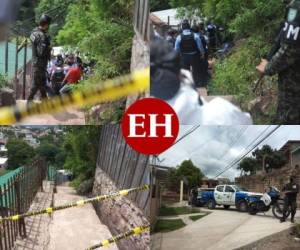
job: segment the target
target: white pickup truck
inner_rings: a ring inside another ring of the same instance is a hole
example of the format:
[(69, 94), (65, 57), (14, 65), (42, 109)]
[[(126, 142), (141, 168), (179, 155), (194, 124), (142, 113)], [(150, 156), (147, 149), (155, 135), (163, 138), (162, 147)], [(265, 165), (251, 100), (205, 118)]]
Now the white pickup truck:
[(244, 189), (243, 189), (236, 185), (217, 185), (213, 191), (205, 191), (198, 195), (197, 200), (202, 204), (206, 204), (209, 209), (215, 209), (216, 205), (224, 206), (225, 209), (229, 209), (231, 205), (232, 206), (236, 206), (237, 209), (242, 212), (247, 212), (248, 210), (248, 203), (246, 198), (250, 195), (252, 196), (255, 195), (261, 196), (264, 194), (259, 193), (255, 193), (249, 192)]

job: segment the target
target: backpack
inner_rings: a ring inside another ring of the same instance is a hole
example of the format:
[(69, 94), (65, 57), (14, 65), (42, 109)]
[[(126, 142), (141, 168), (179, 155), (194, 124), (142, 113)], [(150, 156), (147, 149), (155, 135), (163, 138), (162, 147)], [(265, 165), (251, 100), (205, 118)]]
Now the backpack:
[(199, 52), (196, 41), (195, 42), (195, 37), (193, 32), (191, 32), (191, 33), (187, 35), (181, 34), (181, 40), (180, 47), (181, 53), (185, 54), (186, 53), (190, 53)]

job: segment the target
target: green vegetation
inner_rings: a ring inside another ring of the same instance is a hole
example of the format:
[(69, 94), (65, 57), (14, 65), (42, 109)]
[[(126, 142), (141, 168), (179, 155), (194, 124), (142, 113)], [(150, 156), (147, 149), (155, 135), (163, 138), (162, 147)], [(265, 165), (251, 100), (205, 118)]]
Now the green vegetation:
[[(235, 47), (229, 56), (223, 60), (217, 61), (212, 81), (209, 87), (211, 95), (236, 95), (239, 102), (244, 109), (248, 109), (248, 105), (249, 101), (255, 98), (252, 90), (255, 81), (259, 76), (254, 67), (259, 64), (261, 58), (267, 55), (283, 21), (285, 10), (285, 6), (282, 1), (274, 0), (264, 1), (266, 0), (251, 0), (247, 1), (233, 0), (169, 0), (172, 7), (180, 8), (178, 12), (180, 17), (188, 17), (192, 20), (198, 16), (211, 20), (216, 24), (225, 28), (226, 32), (226, 37), (231, 39), (235, 43)], [(263, 120), (259, 117), (254, 117), (257, 123), (265, 122), (270, 122), (274, 114), (274, 106), (270, 105), (268, 109), (268, 117)], [(272, 91), (277, 92), (276, 78), (266, 79), (272, 88)]]
[(180, 165), (175, 168), (170, 170), (169, 175), (170, 184), (170, 188), (175, 191), (179, 191), (180, 181), (184, 180), (185, 183), (184, 188), (187, 189), (192, 189), (190, 188), (196, 187), (201, 183), (202, 179), (204, 176), (200, 169), (196, 166), (195, 166), (191, 160), (185, 160)]
[(7, 77), (1, 74), (0, 75), (0, 88), (2, 88), (8, 86), (8, 81)]
[[(130, 72), (132, 40), (134, 34), (133, 23), (133, 18), (134, 0), (125, 1), (123, 0), (110, 1), (102, 0), (86, 0), (82, 1), (74, 0), (44, 0), (30, 1), (24, 0), (21, 6), (21, 14), (18, 21), (18, 26), (21, 30), (25, 29), (27, 36), (36, 24), (43, 13), (49, 14), (52, 18), (52, 23), (49, 30), (52, 42), (51, 46), (63, 46), (67, 52), (80, 52), (80, 55), (84, 62), (93, 64), (93, 74), (87, 79), (76, 86), (77, 89), (89, 88), (91, 85), (98, 84), (103, 80), (110, 79)], [(119, 122), (121, 118), (119, 110), (124, 111), (125, 106), (122, 102), (118, 102), (118, 105), (112, 105), (108, 107), (113, 111), (107, 111), (104, 118), (100, 117), (92, 118), (91, 123), (95, 120), (104, 120), (102, 123)], [(87, 112), (91, 107), (87, 106), (86, 108)]]
[(207, 213), (205, 214), (199, 215), (189, 216), (189, 220), (190, 219), (194, 221), (196, 221), (206, 216), (207, 215), (209, 214)]
[(8, 151), (7, 150), (8, 156), (8, 168), (9, 170), (13, 170), (23, 166), (29, 163), (33, 160), (36, 155), (35, 149), (29, 145), (24, 141), (21, 139), (14, 138), (9, 140), (6, 146)]
[(170, 216), (186, 214), (199, 213), (200, 211), (199, 209), (187, 207), (170, 207), (162, 206), (159, 213), (161, 217), (162, 216)]
[(84, 186), (79, 190), (83, 190), (85, 186), (90, 187), (91, 179), (93, 179), (96, 166), (99, 138), (101, 130), (98, 126), (70, 126), (64, 128), (64, 133), (56, 134), (53, 131), (46, 135), (39, 138), (40, 144), (37, 148), (34, 148), (28, 144), (21, 138), (10, 137), (7, 144), (8, 154), (8, 169), (13, 170), (30, 163), (36, 158), (44, 157), (49, 165), (57, 169), (67, 169), (72, 172), (74, 177), (73, 184), (75, 188), (80, 187), (81, 184), (85, 182)]
[(287, 163), (287, 159), (284, 153), (278, 150), (276, 150), (272, 149), (269, 145), (264, 145), (261, 149), (257, 149), (251, 153), (253, 157), (247, 157), (243, 159), (240, 163), (238, 167), (239, 170), (243, 170), (246, 173), (255, 174), (257, 170), (261, 170), (264, 164), (265, 170), (268, 171), (271, 169), (276, 169), (280, 168), (286, 164)]
[(161, 219), (157, 221), (155, 225), (154, 232), (168, 232), (172, 231), (177, 230), (185, 226), (185, 224), (181, 219), (163, 220)]

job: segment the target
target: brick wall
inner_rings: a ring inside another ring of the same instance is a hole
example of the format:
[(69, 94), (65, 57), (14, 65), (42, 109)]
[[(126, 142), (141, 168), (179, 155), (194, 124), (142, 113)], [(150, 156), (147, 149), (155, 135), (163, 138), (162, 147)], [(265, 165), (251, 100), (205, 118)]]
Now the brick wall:
[[(260, 172), (255, 175), (236, 178), (236, 183), (242, 187), (254, 192), (263, 192), (270, 186), (274, 186), (281, 190), (285, 184), (289, 182), (289, 179), (291, 175), (295, 176), (297, 184), (300, 185), (300, 171), (299, 167), (298, 169), (286, 167), (281, 169), (275, 170), (269, 173)], [(298, 196), (298, 201), (297, 201), (299, 208), (300, 206), (300, 193)]]

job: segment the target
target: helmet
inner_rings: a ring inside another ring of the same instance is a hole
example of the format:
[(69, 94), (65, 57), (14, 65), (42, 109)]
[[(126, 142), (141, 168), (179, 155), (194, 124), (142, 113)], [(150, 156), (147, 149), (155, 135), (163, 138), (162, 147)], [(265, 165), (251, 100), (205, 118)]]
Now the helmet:
[(182, 25), (182, 30), (189, 29), (191, 28), (188, 20), (186, 18), (185, 20), (183, 20), (182, 24), (181, 27)]
[(52, 19), (49, 15), (45, 14), (43, 14), (40, 19), (39, 22), (40, 25), (45, 25), (46, 24), (50, 25), (50, 24), (52, 20)]

